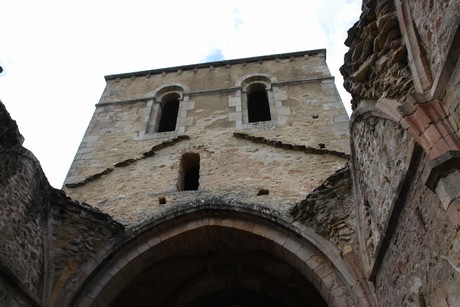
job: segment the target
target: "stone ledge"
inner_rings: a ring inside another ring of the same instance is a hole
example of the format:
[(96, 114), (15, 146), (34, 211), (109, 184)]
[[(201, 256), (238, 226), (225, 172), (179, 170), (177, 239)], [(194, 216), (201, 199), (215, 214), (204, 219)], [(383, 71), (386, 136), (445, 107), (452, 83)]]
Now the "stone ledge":
[(190, 70), (201, 69), (205, 68), (224, 67), (228, 65), (243, 64), (257, 62), (259, 63), (265, 61), (278, 59), (282, 59), (294, 57), (302, 58), (307, 59), (311, 56), (318, 55), (316, 56), (326, 57), (326, 49), (315, 49), (317, 50), (312, 50), (288, 53), (281, 54), (277, 54), (253, 57), (211, 62), (196, 64), (179, 66), (173, 67), (142, 71), (135, 72), (110, 75), (105, 76), (105, 81), (111, 80), (115, 80), (123, 78), (142, 77), (144, 76), (149, 78), (154, 75), (173, 72), (177, 73), (179, 70), (183, 71)]
[[(163, 148), (175, 145), (177, 142), (190, 139), (190, 137), (186, 135), (181, 135), (176, 138), (170, 139), (158, 144), (153, 146), (149, 151), (142, 153), (142, 156), (134, 158), (129, 158), (125, 160), (118, 162), (113, 165), (116, 168), (124, 167), (134, 163), (140, 160), (146, 159), (146, 158), (154, 156), (156, 151), (163, 149)], [(114, 168), (109, 167), (102, 171), (89, 176), (80, 181), (71, 183), (65, 183), (65, 187), (70, 188), (74, 188), (82, 186), (89, 182), (95, 181), (105, 175), (114, 171)]]
[(291, 150), (297, 151), (301, 151), (307, 154), (309, 153), (322, 155), (325, 154), (341, 157), (347, 159), (351, 156), (343, 152), (338, 152), (338, 151), (321, 148), (320, 149), (304, 145), (288, 144), (278, 140), (273, 140), (267, 139), (263, 137), (259, 137), (239, 132), (234, 132), (233, 135), (234, 137), (243, 139), (251, 141), (255, 143), (261, 143), (275, 147)]
[(425, 185), (438, 195), (442, 205), (443, 209), (447, 211), (449, 207), (455, 200), (460, 199), (460, 190), (457, 188), (460, 181), (460, 151), (448, 151), (432, 160), (427, 164), (422, 177)]
[(436, 158), (430, 161), (424, 171), (423, 176), (423, 180), (426, 186), (430, 188), (434, 192), (438, 182), (440, 178), (445, 177), (452, 171), (460, 169), (460, 151), (448, 151)]

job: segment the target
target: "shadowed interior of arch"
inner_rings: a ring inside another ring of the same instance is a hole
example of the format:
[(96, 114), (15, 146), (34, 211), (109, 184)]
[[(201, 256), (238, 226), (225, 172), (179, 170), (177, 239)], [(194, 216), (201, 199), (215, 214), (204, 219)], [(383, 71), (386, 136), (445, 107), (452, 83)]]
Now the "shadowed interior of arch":
[(328, 306), (317, 289), (298, 271), (284, 260), (275, 255), (272, 242), (245, 231), (224, 227), (211, 226), (188, 231), (164, 241), (150, 252), (158, 259), (158, 253), (165, 255), (161, 259), (154, 261), (129, 282), (110, 304), (111, 307), (128, 306), (228, 306), (266, 306), (270, 307), (281, 306)]

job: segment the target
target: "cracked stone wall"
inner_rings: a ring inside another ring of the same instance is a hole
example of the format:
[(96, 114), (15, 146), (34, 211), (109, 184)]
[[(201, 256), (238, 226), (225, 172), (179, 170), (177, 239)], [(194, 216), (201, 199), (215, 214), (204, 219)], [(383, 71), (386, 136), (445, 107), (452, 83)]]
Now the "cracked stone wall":
[[(7, 306), (60, 306), (70, 298), (99, 261), (98, 254), (115, 252), (128, 236), (143, 224), (185, 205), (198, 206), (203, 203), (233, 205), (237, 208), (288, 216), (291, 209), (333, 173), (344, 166), (349, 159), (348, 136), (348, 119), (325, 63), (325, 50), (319, 50), (282, 58), (276, 57), (205, 67), (163, 72), (153, 76), (130, 76), (110, 80), (81, 145), (66, 181), (66, 191), (75, 198), (95, 206), (71, 200), (64, 192), (51, 188), (35, 157), (21, 146), (22, 138), (2, 103), (0, 110), (0, 156), (1, 234), (0, 265), (0, 304)], [(180, 81), (185, 91), (182, 98), (177, 132), (153, 133), (145, 127), (154, 106), (151, 98), (152, 89), (166, 82), (170, 87), (173, 80)], [(244, 101), (241, 83), (246, 77), (267, 79), (266, 75), (270, 76), (271, 111), (274, 116), (272, 122), (244, 123), (241, 106)], [(200, 186), (198, 191), (176, 191), (182, 154), (190, 152), (200, 154)], [(341, 224), (333, 226), (332, 237), (339, 239), (336, 243), (349, 241)], [(341, 216), (339, 220), (327, 219), (329, 224), (348, 218)], [(205, 80), (196, 81), (196, 75)]]

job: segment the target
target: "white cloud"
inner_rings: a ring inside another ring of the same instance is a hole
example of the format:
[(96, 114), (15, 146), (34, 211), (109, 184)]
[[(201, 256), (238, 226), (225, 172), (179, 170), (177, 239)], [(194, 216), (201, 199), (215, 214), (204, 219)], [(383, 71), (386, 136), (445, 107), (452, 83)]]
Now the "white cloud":
[[(45, 0), (41, 1), (19, 0), (3, 4), (0, 22), (2, 42), (0, 46), (0, 64), (4, 70), (0, 77), (0, 97), (18, 124), (26, 140), (25, 145), (37, 155), (52, 184), (59, 187), (63, 180), (105, 85), (103, 75), (202, 62), (211, 54), (218, 51), (227, 59), (322, 48), (328, 48), (327, 60), (333, 75), (339, 77), (338, 68), (342, 62), (346, 49), (343, 45), (347, 30), (359, 16), (360, 0), (285, 0), (280, 4), (259, 0), (223, 0), (219, 1), (203, 0), (190, 1), (182, 0), (156, 1), (134, 0), (130, 1), (108, 0)], [(345, 105), (349, 103), (341, 90)], [(341, 81), (336, 83), (340, 89)]]

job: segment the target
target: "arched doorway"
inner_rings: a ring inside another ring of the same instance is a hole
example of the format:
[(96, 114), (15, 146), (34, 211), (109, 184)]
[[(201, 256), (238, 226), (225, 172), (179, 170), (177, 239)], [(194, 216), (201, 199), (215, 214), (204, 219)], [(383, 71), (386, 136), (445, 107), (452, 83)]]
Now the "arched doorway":
[(159, 244), (158, 249), (171, 250), (166, 257), (153, 263), (131, 280), (115, 298), (110, 305), (114, 307), (129, 306), (240, 306), (309, 306), (328, 306), (320, 294), (303, 275), (276, 255), (271, 242), (259, 236), (234, 228), (213, 225), (193, 229), (177, 235)]
[[(74, 300), (75, 306), (276, 306), (344, 306), (356, 304), (366, 296), (350, 267), (336, 251), (328, 250), (326, 256), (321, 249), (330, 247), (315, 234), (299, 230), (293, 231), (296, 227), (292, 222), (282, 221), (280, 216), (267, 219), (259, 209), (252, 214), (228, 210), (211, 210), (200, 208), (190, 208), (156, 220), (152, 225), (146, 225), (132, 234), (134, 238), (110, 255), (95, 268), (91, 277)], [(219, 207), (214, 204), (208, 207)], [(88, 267), (81, 270), (88, 271)]]

